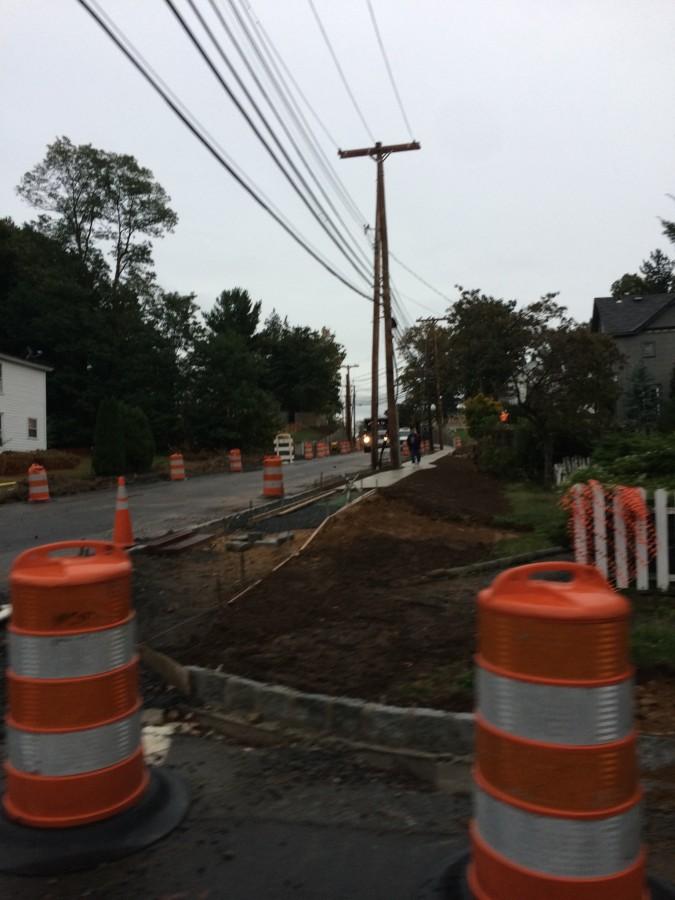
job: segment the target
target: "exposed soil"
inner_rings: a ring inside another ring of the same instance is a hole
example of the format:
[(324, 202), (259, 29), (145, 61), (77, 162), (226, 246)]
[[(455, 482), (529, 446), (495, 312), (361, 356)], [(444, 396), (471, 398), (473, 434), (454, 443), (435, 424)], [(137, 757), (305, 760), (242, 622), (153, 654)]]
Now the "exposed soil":
[[(489, 577), (442, 585), (420, 583), (420, 576), (433, 569), (454, 567), (494, 556), (494, 543), (508, 534), (486, 524), (494, 512), (506, 508), (498, 483), (478, 475), (469, 460), (446, 458), (434, 469), (420, 471), (331, 519), (302, 554), (232, 604), (223, 603), (234, 594), (226, 572), (222, 549), (219, 543), (169, 562), (139, 558), (136, 565), (137, 603), (145, 640), (184, 662), (205, 665), (313, 691), (359, 696), (394, 703), (464, 709), (471, 706), (471, 662), (475, 637), (474, 607), (476, 591)], [(163, 609), (173, 614), (180, 610), (181, 627), (159, 626), (157, 601), (162, 598)], [(203, 605), (210, 613), (196, 620), (190, 618)], [(247, 575), (253, 581), (259, 572), (250, 568)], [(280, 517), (278, 530), (287, 527)]]

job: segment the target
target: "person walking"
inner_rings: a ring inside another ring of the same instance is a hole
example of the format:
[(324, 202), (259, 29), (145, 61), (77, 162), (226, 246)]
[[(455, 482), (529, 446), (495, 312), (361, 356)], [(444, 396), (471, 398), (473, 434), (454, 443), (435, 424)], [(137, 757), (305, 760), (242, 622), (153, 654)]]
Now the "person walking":
[(413, 464), (422, 462), (420, 453), (421, 441), (419, 433), (415, 427), (411, 426), (410, 431), (407, 437), (407, 443), (409, 447), (412, 465)]

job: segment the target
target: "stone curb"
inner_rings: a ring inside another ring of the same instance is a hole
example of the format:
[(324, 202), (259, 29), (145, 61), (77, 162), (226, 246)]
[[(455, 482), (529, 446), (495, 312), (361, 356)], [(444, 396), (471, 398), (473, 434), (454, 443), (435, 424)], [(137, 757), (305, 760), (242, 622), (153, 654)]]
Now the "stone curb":
[(188, 666), (190, 699), (198, 703), (214, 705), (226, 713), (243, 714), (263, 722), (273, 722), (289, 728), (334, 736), (349, 742), (360, 742), (387, 748), (412, 750), (435, 754), (462, 756), (473, 753), (473, 715), (469, 713), (455, 713), (432, 709), (395, 707), (351, 698), (301, 692), (294, 689), (194, 666)]

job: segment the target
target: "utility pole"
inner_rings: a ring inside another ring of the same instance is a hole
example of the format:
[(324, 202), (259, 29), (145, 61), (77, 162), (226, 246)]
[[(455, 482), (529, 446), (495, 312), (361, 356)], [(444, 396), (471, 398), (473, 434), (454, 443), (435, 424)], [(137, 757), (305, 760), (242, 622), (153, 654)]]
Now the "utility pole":
[(351, 445), (353, 441), (352, 412), (352, 403), (350, 381), (350, 369), (359, 367), (359, 364), (349, 364), (341, 366), (346, 370), (345, 412), (345, 426), (347, 434), (347, 438)]
[[(442, 431), (444, 416), (442, 400), (440, 373), (440, 367), (438, 349), (438, 343), (436, 325), (439, 321), (445, 321), (445, 317), (429, 317), (416, 320), (431, 325), (434, 353), (435, 384), (436, 398), (436, 411), (438, 427), (439, 446), (440, 450), (444, 448)], [(433, 443), (433, 433), (431, 438)]]
[(384, 181), (384, 162), (391, 153), (420, 149), (420, 144), (416, 141), (404, 144), (387, 145), (377, 142), (374, 147), (343, 151), (339, 150), (338, 155), (342, 159), (368, 156), (377, 162), (376, 222), (374, 279), (373, 354), (373, 369), (371, 406), (372, 428), (372, 452), (373, 468), (377, 467), (377, 401), (378, 383), (377, 374), (379, 342), (380, 263), (382, 276), (381, 289), (385, 344), (385, 364), (387, 387), (388, 438), (392, 468), (400, 469), (400, 451), (394, 377), (394, 360), (389, 272), (389, 260)]

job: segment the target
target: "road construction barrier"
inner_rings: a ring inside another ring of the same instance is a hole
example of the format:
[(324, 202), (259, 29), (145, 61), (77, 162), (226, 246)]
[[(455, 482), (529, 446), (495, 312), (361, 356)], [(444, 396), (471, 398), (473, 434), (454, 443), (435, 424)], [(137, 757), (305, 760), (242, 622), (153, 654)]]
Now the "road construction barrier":
[(350, 441), (346, 440), (341, 440), (339, 443), (339, 451), (342, 455), (351, 453), (351, 445)]
[(134, 543), (133, 531), (129, 507), (129, 499), (124, 477), (120, 476), (118, 479), (118, 486), (117, 490), (113, 534), (113, 542), (117, 547), (126, 548), (131, 547)]
[[(558, 562), (528, 565), (506, 571), (478, 596), (478, 622), (475, 794), (474, 818), (471, 824), (472, 858), (467, 877), (472, 894), (482, 900), (640, 900), (647, 897), (644, 854), (640, 841), (640, 789), (637, 772), (636, 741), (632, 718), (632, 669), (628, 656), (630, 607), (625, 599), (613, 591), (594, 567)], [(559, 577), (569, 581), (541, 580)]]
[(403, 440), (401, 447), (402, 453), (403, 458), (410, 458), (411, 453), (410, 452), (410, 447), (407, 440)]
[(430, 444), (429, 440), (423, 440), (421, 443), (421, 450), (423, 454), (428, 454), (430, 451)]
[(32, 464), (28, 470), (28, 487), (29, 491), (28, 498), (28, 502), (46, 502), (50, 500), (47, 473), (45, 468), (38, 464)]
[(453, 444), (455, 449), (461, 449), (462, 447), (462, 440), (461, 436), (458, 435), (454, 437)]
[(228, 455), (230, 472), (235, 473), (242, 472), (242, 458), (240, 449), (230, 449)]
[(283, 467), (283, 461), (280, 456), (265, 456), (263, 459), (263, 496), (276, 498), (284, 496)]
[[(131, 563), (125, 551), (102, 541), (69, 541), (34, 548), (18, 556), (10, 572), (12, 618), (9, 626), (8, 709), (6, 717), (7, 749), (5, 788), (0, 819), (0, 870), (39, 874), (92, 864), (136, 850), (160, 838), (180, 821), (187, 807), (187, 794), (182, 786), (182, 801), (167, 798), (170, 777), (154, 774), (145, 766), (141, 742), (141, 701), (138, 688), (139, 660), (135, 644), (135, 619), (131, 604)], [(28, 828), (40, 829), (32, 837)]]
[(170, 481), (180, 481), (185, 480), (185, 471), (183, 455), (180, 453), (174, 453), (169, 457), (170, 467)]
[(274, 451), (275, 455), (281, 458), (283, 463), (293, 463), (294, 459), (294, 441), (292, 435), (285, 433), (280, 433), (275, 436), (274, 441)]
[(304, 441), (303, 454), (305, 461), (314, 460), (314, 444), (310, 441)]
[(319, 441), (316, 445), (316, 454), (317, 458), (324, 458), (330, 456), (330, 451), (328, 443), (324, 441)]

